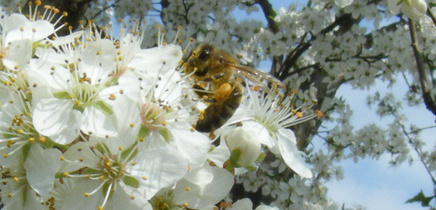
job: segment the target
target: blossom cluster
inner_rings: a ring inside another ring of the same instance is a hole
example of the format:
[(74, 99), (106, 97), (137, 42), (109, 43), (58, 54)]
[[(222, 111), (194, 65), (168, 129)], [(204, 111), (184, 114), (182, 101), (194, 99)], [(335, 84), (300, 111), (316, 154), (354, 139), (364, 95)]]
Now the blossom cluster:
[[(296, 144), (295, 135), (288, 127), (315, 117), (320, 112), (310, 113), (311, 102), (296, 105), (293, 101), (297, 94), (264, 94), (247, 87), (243, 102), (226, 124), (212, 134), (195, 131), (195, 125), (201, 109), (207, 106), (197, 95), (193, 87), (193, 82), (180, 65), (184, 52), (179, 45), (163, 43), (161, 34), (156, 47), (144, 49), (140, 47), (144, 33), (136, 29), (126, 33), (126, 28), (121, 29), (117, 39), (106, 36), (106, 30), (96, 30), (91, 27), (62, 36), (57, 36), (57, 22), (52, 23), (57, 14), (55, 9), (48, 7), (44, 14), (32, 12), (27, 16), (18, 13), (4, 14), (0, 20), (1, 33), (0, 52), (0, 150), (2, 157), (0, 163), (2, 184), (0, 188), (1, 201), (7, 209), (50, 209), (54, 208), (77, 209), (213, 209), (215, 205), (224, 199), (230, 199), (228, 194), (235, 182), (235, 176), (258, 170), (260, 161), (266, 152), (270, 152), (303, 179), (311, 178), (312, 174)], [(243, 199), (232, 204), (234, 209), (252, 209), (251, 200)], [(274, 209), (263, 205), (258, 209)]]

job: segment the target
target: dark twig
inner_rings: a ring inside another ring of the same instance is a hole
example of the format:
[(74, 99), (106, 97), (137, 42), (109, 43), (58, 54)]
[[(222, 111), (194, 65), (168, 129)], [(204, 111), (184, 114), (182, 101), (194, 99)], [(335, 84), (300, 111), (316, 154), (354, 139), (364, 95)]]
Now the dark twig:
[(436, 117), (436, 105), (431, 94), (429, 86), (428, 88), (427, 78), (425, 72), (424, 62), (420, 52), (418, 48), (415, 23), (412, 19), (409, 19), (409, 28), (411, 39), (411, 47), (412, 47), (416, 62), (417, 66), (417, 69), (421, 86), (423, 98), (425, 104), (427, 109), (433, 113)]
[(434, 14), (433, 13), (430, 8), (427, 8), (427, 14), (431, 19), (435, 25), (436, 28), (436, 18)]
[[(276, 34), (280, 31), (279, 24), (273, 19), (275, 18), (277, 14), (268, 0), (258, 0), (257, 2), (260, 6), (268, 23), (268, 26), (272, 33)], [(281, 56), (273, 56), (272, 60), (271, 73), (272, 75), (277, 76), (280, 74), (280, 64), (283, 60), (283, 56), (279, 55)]]

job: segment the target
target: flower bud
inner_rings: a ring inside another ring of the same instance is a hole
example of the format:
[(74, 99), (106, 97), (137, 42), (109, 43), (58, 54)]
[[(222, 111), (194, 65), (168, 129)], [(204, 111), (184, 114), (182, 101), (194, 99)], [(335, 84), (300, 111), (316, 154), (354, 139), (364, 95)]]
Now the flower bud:
[(239, 165), (243, 167), (247, 167), (252, 165), (260, 155), (261, 144), (260, 141), (255, 134), (247, 129), (242, 127), (238, 127), (230, 131), (226, 134), (224, 138), (230, 151), (233, 153), (235, 150), (239, 150), (240, 155), (236, 162)]
[(399, 12), (400, 9), (407, 16), (412, 19), (417, 20), (426, 14), (427, 6), (426, 2), (423, 0), (388, 0), (388, 5), (391, 12), (395, 14)]
[(402, 12), (410, 18), (416, 20), (417, 20), (426, 14), (427, 6), (425, 1), (423, 0), (408, 0), (404, 3), (403, 3), (401, 8)]

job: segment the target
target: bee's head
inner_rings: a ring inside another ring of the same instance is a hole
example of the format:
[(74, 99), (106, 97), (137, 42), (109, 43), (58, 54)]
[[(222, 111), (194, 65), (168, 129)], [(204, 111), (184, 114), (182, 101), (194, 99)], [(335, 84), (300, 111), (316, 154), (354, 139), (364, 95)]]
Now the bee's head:
[(214, 48), (212, 45), (207, 44), (203, 44), (195, 49), (191, 52), (186, 63), (186, 70), (188, 73), (193, 72), (197, 76), (202, 77), (200, 76), (205, 76), (208, 72), (210, 68), (211, 63), (211, 59)]

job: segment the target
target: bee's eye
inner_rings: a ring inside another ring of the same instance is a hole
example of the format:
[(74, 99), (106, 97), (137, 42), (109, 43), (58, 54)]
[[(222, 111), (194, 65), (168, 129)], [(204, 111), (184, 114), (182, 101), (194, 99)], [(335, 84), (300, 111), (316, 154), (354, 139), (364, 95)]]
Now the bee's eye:
[(200, 54), (199, 53), (198, 59), (203, 61), (208, 59), (210, 56), (211, 49), (209, 48), (206, 48), (202, 49), (202, 50)]

